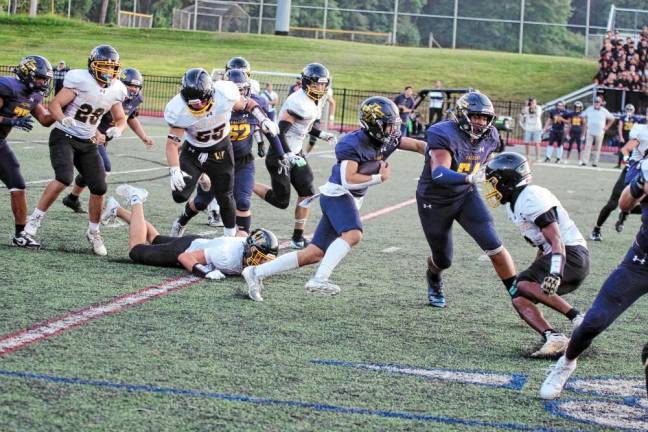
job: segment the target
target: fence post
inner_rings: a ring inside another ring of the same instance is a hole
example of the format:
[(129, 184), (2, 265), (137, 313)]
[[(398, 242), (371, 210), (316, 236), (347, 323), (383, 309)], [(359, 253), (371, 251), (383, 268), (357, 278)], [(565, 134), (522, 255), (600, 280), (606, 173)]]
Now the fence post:
[(588, 54), (589, 38), (590, 17), (590, 13), (591, 1), (587, 0), (586, 13), (585, 43), (585, 50), (584, 54), (586, 58)]
[(344, 125), (345, 119), (346, 103), (346, 99), (347, 89), (343, 87), (342, 92), (342, 105), (340, 125), (339, 132), (342, 134)]
[(518, 52), (520, 55), (523, 51), (523, 38), (524, 26), (525, 4), (525, 0), (521, 0), (521, 4), (520, 5), (521, 9), (520, 16), (520, 20), (519, 39)]
[(264, 1), (262, 0), (260, 2), (259, 18), (258, 29), (258, 34), (262, 34), (263, 15)]
[(457, 30), (458, 10), (458, 0), (454, 0), (454, 5), (453, 22), (452, 43), (452, 49), (456, 49), (456, 36)]
[(328, 8), (328, 0), (325, 0), (324, 2), (324, 6), (323, 25), (323, 39), (326, 39), (327, 22)]
[(393, 41), (393, 45), (397, 45), (397, 29), (398, 9), (399, 7), (398, 0), (395, 0), (394, 7), (394, 13), (392, 30), (393, 38), (392, 43)]

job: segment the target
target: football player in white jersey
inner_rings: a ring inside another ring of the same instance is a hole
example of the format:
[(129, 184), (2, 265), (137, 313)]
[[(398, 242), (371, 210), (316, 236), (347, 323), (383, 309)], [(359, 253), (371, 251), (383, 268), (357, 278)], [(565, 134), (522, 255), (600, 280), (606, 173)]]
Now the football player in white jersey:
[[(311, 63), (304, 68), (301, 75), (302, 88), (291, 94), (283, 104), (279, 116), (280, 139), (285, 153), (284, 157), (277, 154), (270, 148), (265, 160), (267, 168), (271, 178), (271, 186), (257, 183), (254, 188), (255, 194), (274, 206), (285, 210), (289, 205), (290, 201), (291, 183), (298, 195), (298, 204), (295, 210), (295, 220), (294, 229), (291, 241), (291, 247), (295, 249), (304, 249), (307, 243), (303, 236), (304, 228), (309, 212), (308, 208), (299, 207), (299, 203), (315, 194), (314, 179), (312, 171), (303, 154), (302, 148), (306, 135), (311, 135), (335, 144), (335, 135), (313, 128), (313, 123), (321, 114), (321, 102), (327, 92), (330, 82), (330, 75), (328, 69), (319, 63)], [(283, 161), (287, 157), (290, 161), (290, 168), (286, 170)]]
[[(330, 86), (327, 91), (326, 95), (322, 100), (321, 104), (322, 106), (317, 119), (313, 124), (313, 127), (317, 129), (321, 129), (321, 118), (328, 105), (328, 121), (326, 124), (328, 129), (333, 128), (333, 122), (335, 117), (336, 103), (333, 97), (333, 90)], [(312, 135), (310, 135), (308, 142), (305, 146), (304, 151), (306, 158), (313, 149), (316, 143), (317, 138)]]
[(523, 237), (533, 246), (539, 249), (537, 257), (528, 269), (517, 275), (515, 283), (509, 290), (514, 308), (526, 323), (543, 336), (545, 343), (532, 357), (555, 356), (565, 351), (569, 339), (563, 334), (553, 329), (536, 304), (541, 303), (562, 314), (570, 320), (575, 328), (582, 322), (583, 314), (560, 297), (577, 289), (581, 284), (589, 272), (590, 260), (586, 242), (576, 226), (558, 200), (548, 189), (535, 185), (531, 185), (531, 174), (528, 162), (524, 156), (513, 152), (504, 152), (491, 159), (485, 166), (487, 200), (493, 208), (504, 203), (509, 220), (518, 227)]
[(94, 253), (102, 256), (107, 254), (99, 229), (100, 218), (107, 186), (104, 165), (98, 152), (95, 138), (96, 130), (103, 115), (111, 112), (115, 125), (105, 131), (107, 138), (118, 138), (128, 123), (121, 104), (127, 95), (127, 90), (123, 83), (117, 79), (121, 66), (118, 52), (110, 45), (99, 45), (93, 49), (89, 56), (87, 69), (77, 69), (69, 71), (66, 75), (63, 83), (64, 87), (49, 105), (49, 111), (56, 122), (49, 139), (50, 157), (55, 173), (55, 179), (49, 182), (27, 224), (25, 231), (32, 236), (36, 234), (46, 212), (62, 191), (71, 184), (74, 178), (74, 167), (83, 176), (90, 191), (89, 206), (89, 225), (86, 236), (92, 247)]
[(103, 218), (117, 217), (130, 224), (128, 246), (129, 256), (134, 263), (146, 265), (166, 267), (183, 267), (197, 276), (215, 280), (224, 279), (226, 275), (240, 275), (245, 266), (256, 265), (275, 259), (278, 253), (278, 241), (273, 233), (264, 229), (255, 229), (248, 237), (220, 237), (212, 239), (193, 235), (178, 237), (162, 236), (152, 224), (145, 219), (144, 214), (143, 203), (148, 195), (146, 190), (125, 184), (116, 189), (117, 194), (124, 197), (131, 208), (130, 212), (122, 207), (112, 196), (107, 199)]
[(230, 139), (230, 120), (232, 109), (245, 110), (257, 118), (262, 129), (266, 132), (278, 133), (278, 127), (265, 114), (255, 101), (240, 94), (237, 85), (230, 81), (221, 80), (214, 83), (203, 68), (191, 68), (183, 75), (181, 92), (169, 102), (165, 109), (165, 119), (170, 127), (166, 144), (166, 155), (170, 170), (172, 195), (175, 202), (180, 203), (186, 202), (183, 215), (173, 223), (171, 236), (182, 236), (187, 221), (206, 208), (197, 208), (193, 201), (188, 201), (201, 175), (205, 172), (211, 181), (211, 192), (218, 202), (224, 227), (224, 236), (232, 236), (236, 235), (235, 204), (233, 195), (234, 175), (234, 158), (232, 145)]

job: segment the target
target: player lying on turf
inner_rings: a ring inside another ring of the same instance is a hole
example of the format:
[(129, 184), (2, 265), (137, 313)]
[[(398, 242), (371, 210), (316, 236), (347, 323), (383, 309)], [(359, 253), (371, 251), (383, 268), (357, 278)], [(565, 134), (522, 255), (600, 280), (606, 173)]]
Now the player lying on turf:
[(102, 221), (112, 217), (118, 217), (130, 225), (128, 246), (129, 256), (134, 263), (148, 265), (166, 267), (183, 267), (197, 276), (218, 280), (225, 278), (225, 275), (239, 275), (246, 266), (261, 264), (275, 259), (278, 253), (278, 242), (276, 236), (270, 231), (263, 229), (254, 230), (248, 237), (221, 237), (210, 239), (195, 235), (188, 235), (180, 237), (162, 236), (152, 224), (145, 219), (144, 214), (143, 203), (148, 195), (146, 190), (125, 184), (117, 187), (117, 194), (126, 198), (132, 211), (122, 208), (112, 196), (108, 199), (102, 215)]
[(344, 136), (336, 146), (336, 163), (333, 167), (328, 182), (320, 188), (320, 201), (322, 216), (315, 231), (312, 241), (305, 249), (283, 255), (273, 262), (246, 268), (242, 273), (248, 284), (250, 298), (256, 301), (262, 301), (261, 291), (263, 287), (262, 280), (270, 276), (311, 264), (321, 262), (314, 277), (307, 282), (305, 287), (308, 291), (333, 295), (339, 293), (340, 287), (330, 282), (329, 277), (335, 268), (348, 253), (352, 247), (359, 243), (362, 237), (362, 225), (358, 211), (369, 187), (389, 180), (391, 170), (385, 160), (397, 149), (423, 153), (425, 142), (400, 136), (400, 119), (396, 105), (386, 97), (374, 96), (362, 102), (359, 112), (361, 128)]
[(556, 356), (564, 351), (569, 340), (565, 335), (554, 330), (536, 304), (541, 303), (555, 310), (570, 319), (574, 327), (578, 326), (584, 317), (579, 311), (564, 300), (561, 295), (577, 290), (589, 272), (590, 260), (586, 242), (576, 226), (557, 198), (548, 190), (539, 186), (530, 184), (532, 179), (528, 162), (524, 156), (511, 152), (504, 152), (491, 159), (486, 165), (485, 173), (486, 179), (487, 200), (493, 208), (505, 203), (507, 216), (519, 229), (523, 237), (533, 246), (539, 249), (537, 257), (530, 267), (518, 275), (515, 283), (507, 290), (511, 296), (513, 306), (525, 322), (544, 337), (545, 343), (532, 357), (547, 356)]
[(642, 159), (640, 168), (640, 172), (623, 191), (619, 200), (620, 209), (627, 211), (640, 202), (642, 213), (642, 225), (633, 242), (622, 261), (608, 277), (601, 288), (591, 307), (586, 314), (581, 324), (573, 333), (565, 353), (557, 362), (541, 386), (540, 395), (543, 399), (554, 399), (559, 397), (567, 381), (576, 368), (579, 355), (588, 348), (594, 338), (607, 328), (628, 308), (648, 292), (648, 203), (644, 199), (648, 191), (648, 185), (645, 180), (648, 175), (648, 159)]

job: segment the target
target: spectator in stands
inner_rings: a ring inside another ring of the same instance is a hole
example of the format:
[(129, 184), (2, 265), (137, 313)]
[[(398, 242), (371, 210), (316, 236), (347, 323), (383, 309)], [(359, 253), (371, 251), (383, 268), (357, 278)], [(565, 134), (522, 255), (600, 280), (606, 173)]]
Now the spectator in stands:
[(413, 90), (412, 86), (406, 86), (403, 92), (397, 96), (394, 100), (395, 104), (397, 105), (402, 123), (401, 124), (401, 133), (403, 137), (407, 136), (408, 124), (409, 118), (411, 113), (412, 113), (415, 101), (413, 97)]
[(63, 88), (63, 84), (64, 80), (66, 74), (70, 69), (66, 66), (65, 61), (61, 60), (53, 72), (54, 87), (55, 95)]
[(582, 167), (590, 163), (590, 157), (592, 149), (593, 143), (595, 147), (595, 154), (592, 166), (597, 168), (600, 158), (600, 153), (604, 135), (615, 120), (614, 116), (603, 106), (603, 100), (601, 96), (597, 96), (593, 105), (587, 108), (583, 113), (583, 117), (585, 120), (585, 144), (584, 157), (580, 164)]
[(542, 107), (538, 105), (535, 97), (529, 97), (526, 105), (523, 109), (519, 116), (519, 123), (524, 132), (524, 136), (525, 154), (528, 161), (532, 160), (529, 156), (529, 146), (535, 146), (535, 160), (540, 162), (540, 146), (542, 131)]
[[(443, 120), (443, 116), (444, 108), (446, 101), (446, 93), (439, 91), (432, 91), (428, 92), (429, 104), (429, 109), (428, 126), (439, 122)], [(441, 80), (436, 80), (434, 88), (437, 89), (443, 89), (443, 84)]]
[(273, 85), (271, 82), (267, 82), (263, 91), (261, 92), (260, 97), (266, 100), (267, 104), (267, 113), (269, 118), (273, 121), (275, 121), (276, 106), (277, 106), (279, 102), (279, 98), (277, 93), (273, 89)]

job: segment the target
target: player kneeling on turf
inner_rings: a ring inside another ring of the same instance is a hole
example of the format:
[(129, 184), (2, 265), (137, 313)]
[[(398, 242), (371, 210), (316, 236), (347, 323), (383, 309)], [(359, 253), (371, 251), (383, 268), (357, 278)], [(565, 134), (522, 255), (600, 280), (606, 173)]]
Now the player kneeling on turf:
[(532, 357), (555, 356), (565, 351), (569, 339), (563, 334), (555, 331), (544, 317), (536, 303), (541, 303), (566, 316), (576, 329), (584, 316), (560, 296), (573, 291), (579, 287), (589, 272), (589, 254), (586, 242), (576, 226), (558, 200), (548, 189), (535, 185), (531, 185), (531, 172), (526, 158), (514, 152), (504, 152), (491, 159), (485, 166), (487, 200), (493, 208), (504, 203), (508, 218), (519, 228), (521, 233), (530, 244), (539, 249), (537, 258), (528, 269), (520, 273), (512, 287), (508, 290), (514, 307), (524, 321), (544, 337), (545, 343)]
[(278, 253), (278, 241), (273, 233), (265, 229), (254, 230), (248, 237), (221, 237), (210, 239), (195, 235), (188, 235), (180, 237), (162, 236), (152, 224), (144, 218), (143, 202), (149, 194), (146, 190), (128, 185), (122, 185), (117, 188), (117, 194), (126, 198), (132, 211), (122, 208), (112, 196), (108, 199), (102, 215), (102, 220), (112, 217), (119, 217), (130, 225), (128, 246), (130, 258), (138, 264), (166, 267), (176, 267), (181, 266), (195, 275), (209, 279), (219, 280), (225, 278), (225, 275), (239, 275), (246, 266), (261, 264), (275, 259)]
[(337, 160), (327, 183), (320, 188), (320, 201), (322, 216), (315, 231), (312, 241), (305, 249), (283, 255), (273, 262), (246, 268), (242, 274), (248, 283), (250, 299), (261, 301), (262, 280), (267, 277), (303, 266), (321, 262), (315, 275), (305, 284), (307, 291), (333, 295), (340, 293), (340, 287), (328, 281), (332, 272), (354, 245), (360, 242), (362, 235), (362, 225), (358, 211), (369, 187), (389, 180), (391, 169), (385, 161), (396, 149), (406, 150), (423, 153), (425, 146), (424, 142), (400, 136), (400, 119), (396, 105), (387, 98), (376, 96), (367, 99), (360, 105), (359, 116), (361, 128), (344, 136), (338, 143), (335, 150)]

